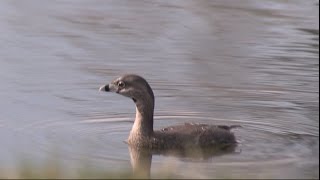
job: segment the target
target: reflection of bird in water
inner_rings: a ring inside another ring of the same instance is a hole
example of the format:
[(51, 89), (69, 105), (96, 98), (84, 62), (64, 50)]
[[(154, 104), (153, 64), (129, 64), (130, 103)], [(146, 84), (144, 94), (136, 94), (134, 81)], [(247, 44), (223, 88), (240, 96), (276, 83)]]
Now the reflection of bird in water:
[(228, 126), (220, 125), (216, 126), (212, 125), (202, 124), (185, 123), (184, 125), (180, 125), (172, 126), (156, 131), (153, 130), (154, 98), (153, 91), (145, 79), (137, 75), (127, 74), (116, 79), (111, 83), (101, 87), (99, 91), (108, 91), (117, 93), (130, 98), (136, 103), (136, 117), (127, 142), (129, 145), (133, 146), (146, 148), (154, 150), (161, 150), (184, 149), (192, 147), (198, 147), (202, 148), (211, 147), (223, 147), (235, 145), (237, 143), (234, 134), (229, 130), (238, 126)]
[(227, 148), (220, 149), (218, 148), (191, 148), (186, 151), (185, 149), (159, 150), (153, 150), (146, 148), (141, 148), (134, 146), (129, 145), (128, 148), (129, 148), (130, 160), (133, 171), (133, 176), (137, 178), (150, 178), (150, 173), (152, 161), (152, 156), (156, 154), (163, 154), (171, 156), (175, 156), (179, 157), (186, 158), (185, 160), (197, 161), (201, 161), (209, 159), (211, 157), (221, 155), (228, 153), (234, 152), (235, 146), (230, 146)]
[(127, 74), (116, 79), (109, 84), (100, 87), (100, 91), (116, 92), (117, 93), (132, 99), (136, 105), (136, 117), (134, 123), (127, 141), (129, 145), (129, 151), (134, 172), (143, 176), (140, 177), (149, 177), (152, 157), (152, 154), (161, 154), (172, 155), (182, 157), (186, 157), (206, 159), (215, 155), (225, 154), (223, 153), (233, 152), (237, 143), (234, 134), (229, 130), (239, 126), (213, 125), (190, 123), (186, 123), (183, 125), (172, 126), (155, 131), (153, 130), (154, 96), (152, 89), (145, 79), (137, 75)]

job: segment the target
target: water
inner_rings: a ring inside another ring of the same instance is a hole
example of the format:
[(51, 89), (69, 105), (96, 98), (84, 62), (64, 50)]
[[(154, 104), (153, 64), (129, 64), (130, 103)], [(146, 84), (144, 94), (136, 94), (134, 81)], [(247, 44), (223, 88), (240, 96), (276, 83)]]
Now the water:
[(19, 169), (22, 160), (41, 165), (51, 159), (56, 160), (61, 168), (72, 174), (81, 165), (99, 169), (114, 170), (130, 167), (130, 158), (127, 145), (123, 142), (127, 137), (133, 122), (135, 108), (131, 100), (118, 95), (98, 92), (99, 86), (107, 83), (119, 75), (130, 72), (140, 74), (148, 80), (156, 95), (155, 129), (186, 122), (197, 122), (215, 124), (239, 124), (244, 127), (234, 131), (241, 143), (236, 153), (215, 157), (208, 161), (195, 162), (191, 160), (156, 155), (152, 157), (151, 177), (156, 170), (169, 166), (169, 161), (177, 176), (203, 178), (209, 177), (298, 178), (319, 178), (319, 85), (319, 1), (313, 1), (185, 1), (87, 1), (83, 0), (71, 1), (8, 1), (0, 1), (0, 85), (0, 171), (1, 177), (12, 177)]

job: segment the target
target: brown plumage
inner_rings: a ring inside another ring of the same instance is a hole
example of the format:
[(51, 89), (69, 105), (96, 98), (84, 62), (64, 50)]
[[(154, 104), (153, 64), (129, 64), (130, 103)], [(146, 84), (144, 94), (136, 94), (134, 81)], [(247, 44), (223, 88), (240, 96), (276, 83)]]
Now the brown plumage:
[(172, 126), (155, 131), (153, 129), (154, 99), (154, 95), (152, 89), (145, 79), (137, 75), (127, 74), (116, 79), (109, 84), (101, 87), (99, 91), (108, 91), (117, 93), (130, 98), (136, 103), (136, 116), (135, 121), (127, 141), (129, 145), (157, 150), (184, 149), (191, 147), (197, 147), (201, 148), (223, 146), (236, 145), (236, 140), (234, 134), (229, 130), (239, 126), (211, 125), (205, 124), (187, 123), (180, 125)]

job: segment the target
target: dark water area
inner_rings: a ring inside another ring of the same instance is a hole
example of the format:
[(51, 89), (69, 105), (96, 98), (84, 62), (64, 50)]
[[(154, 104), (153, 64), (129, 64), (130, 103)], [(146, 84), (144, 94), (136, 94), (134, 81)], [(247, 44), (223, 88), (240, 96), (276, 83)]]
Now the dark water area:
[(131, 168), (128, 147), (124, 142), (133, 124), (135, 108), (131, 100), (118, 95), (98, 92), (100, 86), (125, 73), (135, 73), (145, 77), (153, 88), (156, 99), (154, 128), (159, 129), (166, 126), (188, 122), (215, 124), (237, 124), (243, 127), (233, 130), (240, 143), (235, 153), (217, 156), (205, 161), (194, 161), (190, 159), (157, 155), (152, 156), (151, 178), (158, 169), (171, 169), (178, 177), (211, 178), (220, 177), (237, 178), (319, 178), (319, 1), (266, 1), (252, 0), (234, 1), (224, 0), (214, 1), (194, 0), (155, 1), (131, 0), (114, 1), (93, 0), (54, 1), (34, 0), (27, 1), (5, 0), (0, 2), (0, 154), (0, 177), (15, 177), (23, 160), (41, 165), (53, 159), (66, 174), (62, 177), (72, 177), (79, 167), (113, 170)]

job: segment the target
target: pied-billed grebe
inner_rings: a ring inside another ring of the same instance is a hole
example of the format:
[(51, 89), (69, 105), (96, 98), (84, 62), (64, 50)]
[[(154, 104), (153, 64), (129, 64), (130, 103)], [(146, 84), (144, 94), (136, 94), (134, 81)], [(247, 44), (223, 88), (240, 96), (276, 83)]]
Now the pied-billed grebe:
[(155, 98), (152, 89), (145, 79), (137, 75), (131, 74), (126, 74), (114, 80), (109, 84), (100, 87), (100, 91), (115, 92), (132, 99), (136, 105), (136, 115), (134, 123), (127, 141), (128, 144), (138, 147), (142, 147), (156, 150), (167, 149), (179, 149), (194, 146), (202, 148), (223, 145), (232, 145), (236, 144), (236, 140), (234, 134), (230, 131), (234, 126), (216, 125), (218, 126), (204, 124), (186, 123), (183, 125), (172, 126), (155, 131), (153, 129), (153, 121)]

